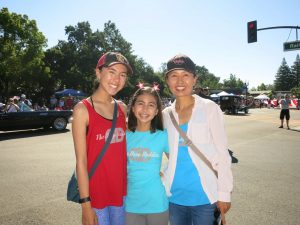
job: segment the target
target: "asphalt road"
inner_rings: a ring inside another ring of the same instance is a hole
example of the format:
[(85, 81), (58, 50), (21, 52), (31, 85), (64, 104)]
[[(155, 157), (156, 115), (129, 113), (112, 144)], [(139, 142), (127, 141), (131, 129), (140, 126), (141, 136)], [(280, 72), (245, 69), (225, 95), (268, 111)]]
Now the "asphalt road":
[[(233, 156), (234, 190), (232, 197), (232, 207), (227, 217), (228, 225), (299, 225), (300, 204), (300, 111), (291, 110), (291, 130), (279, 129), (279, 110), (269, 109), (252, 109), (248, 115), (240, 114), (236, 116), (225, 115), (225, 119), (229, 142), (229, 148), (232, 152)], [(30, 131), (7, 132), (0, 132), (0, 225), (79, 225), (81, 220), (81, 213), (80, 206), (66, 201), (66, 189), (69, 178), (75, 167), (75, 159), (71, 134), (70, 130), (62, 133), (40, 130), (28, 130)]]

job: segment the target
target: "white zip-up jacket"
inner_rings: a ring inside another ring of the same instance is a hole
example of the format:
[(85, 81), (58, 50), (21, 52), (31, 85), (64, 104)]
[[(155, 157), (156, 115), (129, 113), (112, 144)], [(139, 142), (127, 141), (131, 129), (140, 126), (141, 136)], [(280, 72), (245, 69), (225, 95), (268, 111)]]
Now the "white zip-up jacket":
[[(201, 174), (201, 182), (204, 190), (211, 203), (218, 201), (229, 202), (231, 201), (231, 194), (233, 187), (233, 178), (231, 168), (231, 158), (228, 151), (227, 142), (222, 112), (217, 104), (210, 100), (202, 98), (197, 95), (192, 95), (195, 99), (195, 103), (188, 126), (187, 135), (193, 143), (207, 158), (211, 163), (213, 167), (218, 173), (218, 179), (209, 167), (188, 147), (189, 154), (199, 174)], [(171, 105), (163, 110), (164, 125), (168, 132), (169, 146), (169, 162), (167, 170), (165, 174), (165, 184), (167, 193), (171, 195), (170, 190), (174, 177), (177, 159), (178, 150), (179, 134), (172, 122), (169, 115), (170, 109), (173, 113), (178, 124), (178, 115), (176, 112), (175, 107), (176, 101)]]

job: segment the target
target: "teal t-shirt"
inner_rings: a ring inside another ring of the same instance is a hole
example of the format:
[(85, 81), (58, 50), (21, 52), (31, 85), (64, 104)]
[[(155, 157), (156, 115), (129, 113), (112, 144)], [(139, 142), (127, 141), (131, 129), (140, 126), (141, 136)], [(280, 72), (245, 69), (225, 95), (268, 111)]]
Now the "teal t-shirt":
[(154, 133), (150, 133), (150, 131), (142, 132), (137, 131), (133, 132), (126, 131), (127, 151), (127, 160), (128, 158), (127, 171), (128, 187), (125, 205), (126, 212), (135, 213), (158, 213), (166, 211), (168, 208), (168, 201), (164, 187), (161, 181), (160, 174), (163, 152), (168, 153), (169, 151), (167, 132), (165, 131), (158, 130)]
[[(169, 199), (170, 202), (181, 205), (188, 206), (195, 206), (200, 205), (211, 204), (206, 194), (203, 189), (200, 179), (201, 174), (199, 174), (193, 162), (192, 161), (188, 151), (188, 147), (186, 146), (182, 137), (180, 135), (179, 140), (177, 163), (174, 178), (171, 189), (172, 196)], [(188, 127), (188, 123), (180, 125), (180, 128), (186, 133)]]

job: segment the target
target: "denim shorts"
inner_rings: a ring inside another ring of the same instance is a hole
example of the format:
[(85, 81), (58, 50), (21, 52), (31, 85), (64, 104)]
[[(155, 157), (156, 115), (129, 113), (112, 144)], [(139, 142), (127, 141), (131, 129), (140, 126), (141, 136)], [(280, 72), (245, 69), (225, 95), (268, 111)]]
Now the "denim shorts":
[(215, 219), (214, 214), (214, 213), (216, 209), (216, 203), (196, 206), (185, 206), (172, 203), (169, 203), (169, 211), (170, 225), (213, 225)]
[(102, 209), (95, 209), (94, 207), (94, 210), (97, 216), (98, 222), (99, 225), (125, 225), (125, 206), (119, 206), (121, 207), (113, 206), (109, 206)]

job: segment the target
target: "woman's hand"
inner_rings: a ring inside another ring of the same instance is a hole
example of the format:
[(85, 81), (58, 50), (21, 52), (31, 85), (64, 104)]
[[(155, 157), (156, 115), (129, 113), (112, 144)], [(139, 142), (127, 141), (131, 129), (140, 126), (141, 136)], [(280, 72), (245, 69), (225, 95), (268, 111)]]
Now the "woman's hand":
[(218, 201), (217, 204), (217, 206), (220, 211), (222, 220), (222, 224), (225, 225), (226, 225), (226, 223), (225, 214), (227, 213), (231, 206), (231, 203), (229, 202), (224, 202)]
[(86, 202), (88, 203), (83, 203), (82, 206), (82, 225), (98, 225), (98, 220), (95, 212), (92, 208), (90, 204), (90, 202)]

